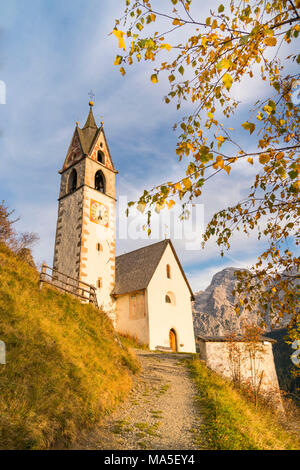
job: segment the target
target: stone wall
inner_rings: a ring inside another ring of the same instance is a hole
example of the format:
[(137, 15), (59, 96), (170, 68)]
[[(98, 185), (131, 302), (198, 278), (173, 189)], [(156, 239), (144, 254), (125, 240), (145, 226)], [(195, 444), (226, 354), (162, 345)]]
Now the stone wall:
[[(253, 383), (254, 374), (256, 377), (256, 386), (261, 380), (260, 393), (269, 394), (273, 401), (282, 406), (280, 400), (280, 391), (275, 366), (271, 341), (262, 341), (258, 343), (258, 349), (256, 356), (254, 367), (250, 360), (248, 351), (249, 343), (236, 341), (232, 342), (228, 341), (206, 341), (202, 339), (197, 339), (197, 350), (201, 358), (205, 361), (207, 366), (216, 372), (233, 381), (240, 373), (241, 382), (245, 384), (249, 384)], [(251, 363), (253, 371), (255, 372), (251, 372)]]
[(83, 210), (83, 187), (73, 193), (59, 200), (58, 214), (55, 245), (53, 268), (76, 279), (79, 279), (80, 265), (81, 243), (81, 237)]

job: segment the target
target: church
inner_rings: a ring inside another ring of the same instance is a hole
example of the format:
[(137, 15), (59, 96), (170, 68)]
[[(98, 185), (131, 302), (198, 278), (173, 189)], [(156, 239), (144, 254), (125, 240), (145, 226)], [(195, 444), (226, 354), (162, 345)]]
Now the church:
[(91, 100), (89, 113), (84, 127), (80, 128), (77, 122), (63, 166), (59, 172), (61, 176), (53, 268), (66, 275), (96, 287), (98, 305), (111, 319), (117, 331), (135, 337), (151, 349), (170, 350), (181, 352), (195, 352), (195, 341), (192, 314), (192, 302), (194, 296), (171, 240), (164, 240), (116, 257), (115, 247), (116, 229), (116, 212), (115, 183), (117, 172), (114, 165), (104, 131), (103, 123), (98, 127), (94, 118)]

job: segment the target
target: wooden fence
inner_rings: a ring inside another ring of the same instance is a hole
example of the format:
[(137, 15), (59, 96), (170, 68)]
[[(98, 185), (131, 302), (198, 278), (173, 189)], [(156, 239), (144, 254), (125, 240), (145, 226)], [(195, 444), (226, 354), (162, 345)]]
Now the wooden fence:
[(89, 284), (69, 276), (56, 270), (56, 269), (50, 267), (45, 264), (43, 264), (41, 269), (39, 285), (41, 290), (44, 284), (48, 284), (55, 288), (73, 295), (78, 298), (82, 301), (92, 303), (98, 308), (98, 305), (96, 293), (96, 288)]

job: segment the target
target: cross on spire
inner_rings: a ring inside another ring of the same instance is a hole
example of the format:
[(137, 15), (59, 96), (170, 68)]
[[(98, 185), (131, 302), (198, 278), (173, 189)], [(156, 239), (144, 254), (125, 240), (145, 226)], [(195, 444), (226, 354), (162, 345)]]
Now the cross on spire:
[(90, 96), (90, 106), (93, 106), (94, 102), (93, 104), (93, 99), (95, 96), (95, 94), (92, 89), (91, 89), (89, 93), (88, 94), (89, 98)]

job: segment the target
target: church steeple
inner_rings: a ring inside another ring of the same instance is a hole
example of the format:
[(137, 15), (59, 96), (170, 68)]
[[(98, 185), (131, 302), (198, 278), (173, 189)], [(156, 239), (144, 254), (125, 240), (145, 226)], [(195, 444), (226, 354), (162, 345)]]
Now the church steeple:
[(87, 120), (83, 128), (83, 129), (92, 128), (97, 129), (97, 126), (94, 117), (93, 113), (92, 108), (94, 104), (91, 100), (89, 103), (90, 109)]
[(89, 102), (90, 109), (85, 125), (81, 128), (77, 124), (61, 172), (61, 181), (54, 260), (54, 266), (58, 271), (76, 279), (94, 285), (97, 289), (98, 304), (104, 306), (114, 314), (113, 301), (110, 294), (114, 286), (115, 274), (115, 177), (117, 172), (114, 167), (102, 123), (98, 128), (93, 113), (93, 102)]

